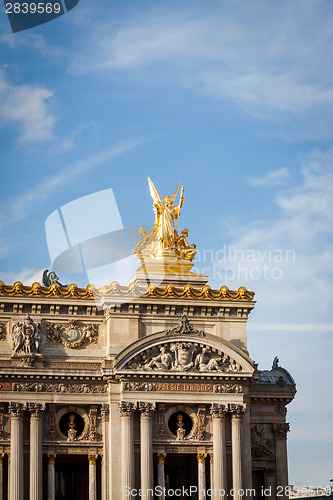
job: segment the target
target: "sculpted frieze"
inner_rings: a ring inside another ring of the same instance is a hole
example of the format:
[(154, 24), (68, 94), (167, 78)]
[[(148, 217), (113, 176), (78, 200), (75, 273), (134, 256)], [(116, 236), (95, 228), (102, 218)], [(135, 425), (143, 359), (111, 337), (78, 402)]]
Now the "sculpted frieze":
[(98, 326), (93, 324), (85, 325), (75, 320), (71, 320), (66, 324), (58, 324), (47, 322), (46, 325), (46, 330), (47, 336), (46, 341), (50, 343), (62, 343), (65, 347), (72, 348), (78, 348), (85, 344), (94, 343), (98, 342)]
[(242, 393), (243, 391), (243, 389), (241, 385), (229, 384), (219, 384), (214, 386), (214, 392), (217, 393)]
[(12, 383), (12, 391), (35, 392), (50, 392), (73, 393), (104, 393), (108, 390), (105, 385), (74, 384), (55, 383)]
[[(125, 369), (140, 369), (150, 371), (158, 370), (165, 371), (184, 371), (207, 372), (242, 372), (242, 366), (229, 356), (224, 353), (219, 353), (213, 352), (210, 348), (187, 342), (178, 342), (176, 343), (165, 343), (150, 350), (145, 351), (136, 356), (125, 365)], [(238, 392), (234, 389), (229, 392)], [(219, 392), (228, 392), (224, 390)]]

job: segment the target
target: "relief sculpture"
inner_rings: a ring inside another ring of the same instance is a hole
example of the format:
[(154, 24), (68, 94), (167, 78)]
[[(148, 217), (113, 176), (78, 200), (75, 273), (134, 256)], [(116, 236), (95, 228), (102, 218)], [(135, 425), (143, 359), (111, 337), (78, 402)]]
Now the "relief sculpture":
[(137, 355), (125, 365), (125, 369), (135, 369), (150, 370), (171, 371), (222, 372), (242, 372), (242, 366), (229, 356), (224, 353), (214, 353), (209, 348), (193, 344), (189, 342), (179, 342), (175, 343), (168, 343), (158, 346), (151, 352), (144, 352)]

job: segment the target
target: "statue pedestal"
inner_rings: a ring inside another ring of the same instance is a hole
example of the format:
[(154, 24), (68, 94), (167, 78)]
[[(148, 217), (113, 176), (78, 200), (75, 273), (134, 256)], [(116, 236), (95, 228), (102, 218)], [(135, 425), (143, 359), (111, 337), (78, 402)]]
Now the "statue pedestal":
[(208, 277), (203, 274), (190, 272), (194, 264), (194, 263), (188, 260), (177, 258), (172, 252), (164, 251), (157, 254), (155, 258), (148, 257), (143, 259), (135, 275), (128, 281), (127, 285), (134, 282), (140, 286), (144, 287), (151, 283), (156, 286), (164, 286), (168, 284), (171, 284), (177, 287), (183, 287), (188, 284), (196, 288), (202, 288), (208, 281)]

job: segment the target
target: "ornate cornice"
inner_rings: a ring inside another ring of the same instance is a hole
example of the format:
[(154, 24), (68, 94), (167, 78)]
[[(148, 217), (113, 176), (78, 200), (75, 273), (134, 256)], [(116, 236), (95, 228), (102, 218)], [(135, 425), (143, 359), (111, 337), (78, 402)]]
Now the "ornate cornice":
[(198, 299), (215, 300), (252, 301), (254, 297), (255, 293), (246, 289), (245, 287), (239, 287), (237, 291), (229, 290), (228, 286), (223, 286), (218, 290), (212, 290), (208, 284), (201, 288), (194, 288), (190, 285), (186, 285), (182, 288), (177, 288), (170, 284), (163, 287), (155, 287), (149, 283), (148, 288), (139, 287), (136, 283), (132, 283), (128, 286), (120, 286), (118, 282), (113, 282), (109, 285), (96, 288), (92, 285), (89, 285), (85, 288), (78, 288), (76, 284), (72, 284), (65, 288), (60, 287), (56, 282), (49, 287), (44, 287), (39, 283), (35, 283), (30, 286), (25, 286), (20, 281), (16, 282), (12, 285), (6, 285), (0, 280), (0, 296), (53, 297), (87, 299), (94, 299), (105, 296), (136, 298), (140, 297), (163, 298)]

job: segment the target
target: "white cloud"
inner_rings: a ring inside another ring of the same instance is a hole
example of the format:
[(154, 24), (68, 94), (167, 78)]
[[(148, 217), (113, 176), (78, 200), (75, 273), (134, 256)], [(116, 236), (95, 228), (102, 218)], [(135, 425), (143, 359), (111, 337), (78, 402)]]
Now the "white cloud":
[(3, 124), (13, 124), (17, 126), (19, 130), (19, 141), (22, 143), (37, 143), (47, 141), (51, 139), (53, 131), (53, 126), (55, 122), (55, 116), (49, 111), (48, 106), (49, 101), (54, 92), (42, 86), (24, 85), (12, 85), (6, 78), (4, 72), (0, 70), (0, 118)]
[(10, 49), (15, 50), (22, 48), (36, 51), (43, 56), (46, 56), (50, 61), (54, 58), (62, 54), (62, 51), (57, 47), (51, 46), (40, 33), (26, 32), (20, 32), (18, 33), (2, 33), (0, 36), (0, 42), (6, 44)]
[(0, 231), (12, 224), (25, 220), (40, 204), (46, 200), (58, 189), (68, 184), (74, 179), (78, 177), (91, 168), (96, 168), (98, 165), (127, 152), (137, 147), (143, 143), (143, 140), (135, 141), (120, 141), (116, 143), (111, 147), (89, 157), (76, 162), (61, 169), (58, 173), (43, 180), (32, 189), (21, 194), (16, 198), (5, 202), (0, 212)]
[(248, 182), (251, 185), (258, 187), (272, 187), (277, 186), (284, 183), (289, 177), (289, 172), (286, 167), (282, 167), (282, 168), (269, 172), (265, 175), (261, 177), (249, 179)]
[(43, 273), (44, 269), (24, 268), (20, 271), (16, 272), (1, 272), (0, 276), (0, 280), (7, 284), (12, 284), (18, 281), (22, 282), (25, 285), (31, 285), (35, 282), (41, 283)]
[[(320, 2), (279, 2), (275, 4), (259, 1), (255, 1), (239, 7), (239, 2), (229, 3), (228, 8), (219, 3), (211, 3), (209, 12), (178, 7), (173, 11), (169, 4), (167, 9), (155, 8), (133, 18), (129, 17), (118, 29), (114, 23), (92, 24), (88, 46), (73, 56), (70, 71), (80, 73), (100, 71), (108, 74), (135, 72), (137, 78), (144, 78), (150, 82), (173, 81), (183, 86), (191, 87), (202, 93), (231, 100), (244, 111), (274, 122), (277, 118), (276, 114), (290, 114), (300, 118), (311, 114), (327, 124), (332, 113), (333, 101), (331, 50), (333, 35), (332, 10)], [(309, 19), (311, 19), (311, 36), (309, 36)]]

